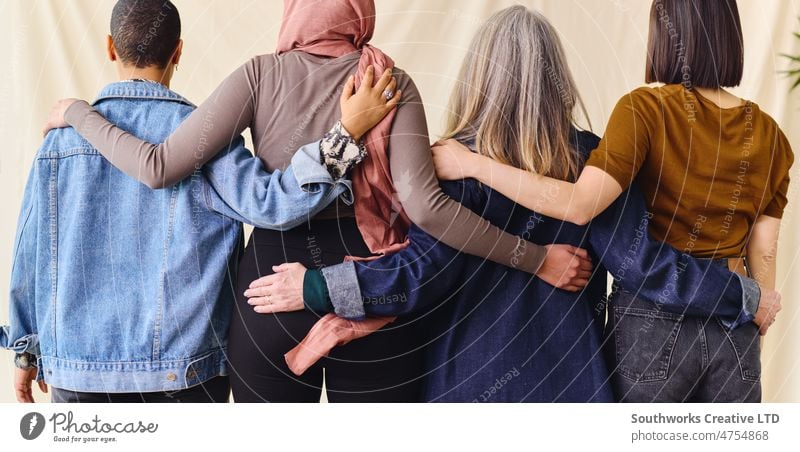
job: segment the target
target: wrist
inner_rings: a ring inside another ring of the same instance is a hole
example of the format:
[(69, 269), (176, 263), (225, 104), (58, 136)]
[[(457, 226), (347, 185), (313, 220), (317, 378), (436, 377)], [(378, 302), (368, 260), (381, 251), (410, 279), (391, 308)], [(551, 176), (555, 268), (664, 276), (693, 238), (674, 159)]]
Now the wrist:
[(480, 171), (483, 160), (485, 157), (475, 152), (471, 152), (465, 157), (463, 164), (463, 171), (465, 178), (469, 178), (477, 180), (482, 183), (486, 183), (486, 179), (484, 176), (484, 172)]
[(37, 360), (36, 356), (30, 353), (24, 352), (26, 353), (17, 354), (15, 355), (14, 362), (15, 367), (22, 370), (31, 370), (37, 368)]
[(328, 170), (332, 178), (337, 181), (347, 176), (350, 171), (367, 157), (367, 151), (364, 145), (355, 140), (345, 128), (340, 120), (334, 126), (323, 138), (320, 143), (321, 160)]
[(345, 133), (356, 142), (360, 142), (363, 137), (364, 132), (359, 130), (349, 119), (342, 118), (340, 121), (342, 129), (341, 131)]

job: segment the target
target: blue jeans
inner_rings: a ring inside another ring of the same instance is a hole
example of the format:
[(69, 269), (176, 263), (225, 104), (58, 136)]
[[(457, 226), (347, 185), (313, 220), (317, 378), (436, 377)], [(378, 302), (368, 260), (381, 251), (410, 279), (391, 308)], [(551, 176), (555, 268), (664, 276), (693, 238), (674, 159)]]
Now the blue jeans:
[(617, 401), (638, 403), (661, 402), (728, 402), (732, 403), (761, 402), (760, 338), (758, 328), (754, 323), (749, 322), (734, 330), (727, 330), (717, 317), (697, 317), (665, 312), (654, 303), (641, 300), (616, 286), (610, 297), (604, 345), (609, 368), (612, 372), (612, 383)]

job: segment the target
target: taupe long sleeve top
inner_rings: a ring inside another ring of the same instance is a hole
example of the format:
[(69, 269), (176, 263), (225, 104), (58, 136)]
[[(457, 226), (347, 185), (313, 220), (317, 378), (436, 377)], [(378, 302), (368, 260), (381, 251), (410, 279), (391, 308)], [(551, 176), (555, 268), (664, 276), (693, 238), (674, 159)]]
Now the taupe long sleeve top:
[[(269, 171), (285, 168), (298, 148), (323, 136), (340, 116), (339, 95), (348, 76), (356, 72), (360, 53), (356, 52), (336, 59), (323, 58), (300, 52), (290, 52), (279, 56), (272, 54), (255, 57), (230, 75), (216, 90), (163, 144), (149, 144), (114, 126), (84, 102), (75, 103), (66, 113), (66, 120), (116, 167), (153, 188), (170, 186), (188, 176), (210, 160), (246, 129), (250, 129), (256, 153)], [(531, 273), (537, 272), (544, 259), (545, 248), (524, 241), (502, 230), (445, 195), (440, 189), (433, 164), (423, 104), (419, 93), (411, 78), (401, 70), (396, 70), (398, 85), (403, 91), (403, 99), (393, 124), (389, 146), (391, 171), (399, 197), (410, 219), (422, 229), (455, 249)], [(352, 209), (343, 212), (340, 205), (336, 211), (328, 210), (319, 215), (353, 216)]]

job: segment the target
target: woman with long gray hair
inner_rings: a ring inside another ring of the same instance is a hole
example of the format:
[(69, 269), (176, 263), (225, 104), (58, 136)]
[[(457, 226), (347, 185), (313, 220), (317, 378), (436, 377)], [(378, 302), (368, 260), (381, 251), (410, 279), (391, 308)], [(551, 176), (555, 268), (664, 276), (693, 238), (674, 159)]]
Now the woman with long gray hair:
[[(294, 265), (290, 271), (306, 283), (300, 292), (275, 276), (266, 277), (258, 284), (269, 290), (274, 300), (263, 307), (271, 312), (303, 310), (342, 312), (341, 306), (353, 308), (347, 317), (382, 316), (413, 316), (426, 333), (424, 400), (458, 402), (562, 402), (613, 401), (608, 370), (600, 352), (605, 306), (606, 270), (583, 271), (582, 276), (589, 284), (579, 294), (558, 290), (529, 275), (458, 252), (432, 237), (414, 225), (409, 232), (410, 245), (399, 253), (356, 266), (352, 280)], [(599, 138), (576, 128), (573, 112), (581, 103), (556, 32), (543, 16), (518, 5), (498, 12), (481, 27), (468, 50), (451, 101), (447, 135), (472, 148), (499, 150), (486, 156), (496, 161), (563, 180), (574, 180)], [(561, 222), (524, 208), (473, 179), (441, 184), (446, 194), (505, 230), (537, 243), (565, 243), (594, 249), (593, 258), (601, 260), (624, 286), (636, 290), (645, 298), (656, 299), (668, 281), (645, 277), (646, 270), (657, 264), (662, 273), (681, 271), (698, 284), (679, 288), (677, 298), (690, 305), (696, 287), (731, 275), (721, 268), (707, 270), (694, 260), (681, 260), (681, 254), (646, 235), (647, 219), (640, 194), (632, 192), (589, 228)], [(708, 288), (720, 299), (741, 299), (742, 292), (720, 288)], [(253, 304), (262, 304), (256, 290), (251, 290)], [(356, 310), (351, 301), (356, 297), (364, 301)], [(356, 286), (359, 293), (340, 288)]]

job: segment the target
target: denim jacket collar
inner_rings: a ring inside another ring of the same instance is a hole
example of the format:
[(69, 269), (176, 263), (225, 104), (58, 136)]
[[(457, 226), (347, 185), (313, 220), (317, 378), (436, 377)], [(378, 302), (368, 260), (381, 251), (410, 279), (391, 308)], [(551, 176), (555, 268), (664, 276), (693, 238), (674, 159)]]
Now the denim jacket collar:
[(197, 107), (185, 98), (161, 84), (155, 82), (132, 80), (122, 81), (112, 83), (103, 88), (93, 104), (96, 105), (104, 100), (111, 99), (157, 99), (181, 103), (193, 107)]

